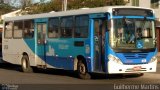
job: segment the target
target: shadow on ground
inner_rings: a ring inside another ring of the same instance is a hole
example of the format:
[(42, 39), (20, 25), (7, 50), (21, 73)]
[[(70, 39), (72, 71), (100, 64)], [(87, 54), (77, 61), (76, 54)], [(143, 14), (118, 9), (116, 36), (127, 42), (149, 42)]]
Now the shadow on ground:
[[(93, 80), (102, 79), (121, 79), (132, 78), (136, 78), (141, 76), (144, 74), (124, 74), (126, 75), (122, 74), (109, 74), (111, 75), (100, 73), (91, 73), (91, 77)], [(52, 75), (67, 76), (71, 77), (78, 78), (78, 76), (76, 72), (66, 70), (56, 69), (40, 69), (33, 67), (34, 74), (35, 73), (48, 74)], [(11, 70), (15, 71), (22, 72), (21, 68), (22, 67), (18, 65), (14, 65), (9, 63), (0, 63), (0, 68), (2, 69)]]

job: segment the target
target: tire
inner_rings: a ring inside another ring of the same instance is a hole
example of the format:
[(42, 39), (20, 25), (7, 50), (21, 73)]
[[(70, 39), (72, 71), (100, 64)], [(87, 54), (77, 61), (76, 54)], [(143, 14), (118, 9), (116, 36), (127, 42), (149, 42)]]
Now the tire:
[(87, 68), (85, 64), (85, 63), (80, 60), (81, 61), (78, 61), (77, 67), (78, 77), (82, 79), (90, 79), (91, 77), (87, 70)]
[(33, 72), (33, 70), (30, 65), (29, 63), (29, 59), (27, 55), (25, 55), (22, 57), (21, 64), (22, 72), (29, 73)]

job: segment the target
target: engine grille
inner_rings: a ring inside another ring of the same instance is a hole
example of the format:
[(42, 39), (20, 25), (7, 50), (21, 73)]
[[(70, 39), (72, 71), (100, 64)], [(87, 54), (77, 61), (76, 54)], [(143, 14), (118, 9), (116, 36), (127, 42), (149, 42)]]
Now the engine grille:
[(124, 53), (124, 57), (127, 59), (141, 59), (146, 58), (148, 54), (146, 53)]

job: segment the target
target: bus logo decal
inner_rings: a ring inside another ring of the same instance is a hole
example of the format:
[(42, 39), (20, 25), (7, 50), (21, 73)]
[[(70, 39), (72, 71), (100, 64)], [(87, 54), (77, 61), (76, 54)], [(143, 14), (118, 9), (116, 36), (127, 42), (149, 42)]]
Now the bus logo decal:
[(55, 56), (55, 51), (49, 44), (49, 49), (47, 53), (45, 54), (48, 56)]

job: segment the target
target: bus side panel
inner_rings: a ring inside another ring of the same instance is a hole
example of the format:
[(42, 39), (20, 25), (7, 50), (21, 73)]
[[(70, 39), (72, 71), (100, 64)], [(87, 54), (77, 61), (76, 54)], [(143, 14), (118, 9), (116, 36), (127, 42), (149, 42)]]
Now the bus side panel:
[(48, 65), (49, 66), (55, 67), (58, 68), (62, 68), (68, 70), (73, 70), (74, 68), (74, 60), (77, 55), (82, 54), (84, 55), (85, 48), (83, 47), (74, 47), (74, 39), (49, 39), (47, 40), (46, 51), (46, 62)]
[[(20, 40), (6, 39), (4, 40), (3, 41), (3, 60), (10, 63), (16, 64), (20, 64), (20, 57), (22, 57), (21, 54), (18, 53), (22, 52), (22, 48), (24, 48), (23, 45), (24, 47), (23, 43), (24, 44), (22, 39)], [(17, 46), (20, 45), (17, 49), (16, 45)]]
[(31, 67), (32, 66), (36, 66), (35, 57), (36, 56), (35, 53), (35, 39), (24, 39), (25, 42), (27, 46), (28, 50), (29, 50), (31, 51), (27, 52), (24, 50), (22, 50), (28, 54), (28, 55)]
[[(30, 61), (33, 61), (34, 59), (34, 53), (30, 48), (25, 42), (25, 40), (21, 39), (4, 39), (3, 42), (3, 60), (10, 63), (17, 64), (21, 64), (21, 60), (24, 52), (28, 54), (29, 58)], [(35, 64), (34, 62), (30, 62), (31, 65), (32, 66), (36, 65)]]

